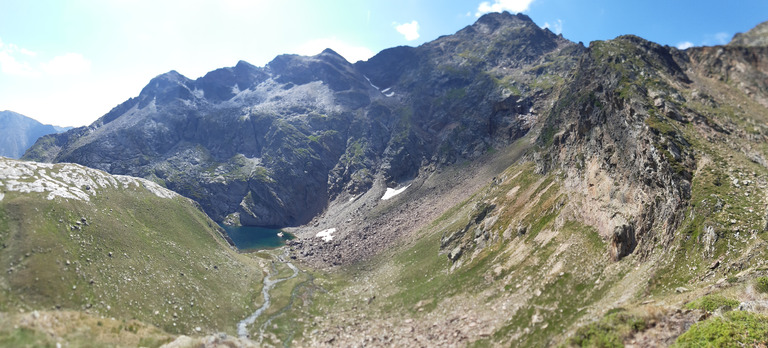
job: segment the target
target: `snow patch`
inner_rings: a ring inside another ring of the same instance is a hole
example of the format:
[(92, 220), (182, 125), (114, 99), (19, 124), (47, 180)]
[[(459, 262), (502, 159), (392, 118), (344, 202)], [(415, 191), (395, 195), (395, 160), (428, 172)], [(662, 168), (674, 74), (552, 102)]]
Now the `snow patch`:
[(391, 91), (391, 87), (389, 87), (381, 91), (381, 93), (385, 95), (387, 97), (393, 97), (395, 95), (394, 91)]
[(399, 189), (389, 188), (388, 187), (385, 193), (381, 198), (382, 200), (386, 200), (390, 199), (403, 192), (410, 186), (410, 184), (408, 185), (403, 187)]
[(316, 234), (316, 237), (321, 238), (326, 242), (329, 242), (333, 240), (333, 236), (332, 234), (336, 232), (337, 228), (331, 228), (321, 231)]
[(4, 193), (0, 193), (0, 201), (2, 201), (4, 197)]
[(375, 86), (368, 77), (364, 75), (365, 79), (368, 81), (371, 86), (378, 90), (379, 90), (379, 87)]

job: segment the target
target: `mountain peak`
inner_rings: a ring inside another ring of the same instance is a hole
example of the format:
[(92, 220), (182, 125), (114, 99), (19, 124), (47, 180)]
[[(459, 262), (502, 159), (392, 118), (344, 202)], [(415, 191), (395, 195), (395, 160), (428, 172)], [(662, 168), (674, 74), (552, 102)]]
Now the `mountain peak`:
[(468, 35), (476, 38), (472, 39), (465, 37), (465, 39), (475, 40), (481, 37), (496, 37), (500, 35), (507, 37), (528, 37), (536, 41), (544, 40), (549, 41), (564, 41), (562, 37), (557, 35), (546, 29), (540, 28), (531, 18), (524, 14), (520, 13), (514, 15), (505, 11), (500, 13), (489, 13), (482, 16), (474, 23), (457, 32), (458, 36)]
[(243, 60), (239, 60), (235, 66), (235, 69), (253, 69), (257, 67), (254, 65)]
[(536, 25), (531, 18), (524, 14), (520, 13), (513, 15), (506, 11), (502, 12), (496, 12), (484, 14), (472, 25), (473, 27), (486, 26), (490, 26), (494, 30), (502, 26), (515, 24), (518, 25)]
[(506, 10), (502, 12), (495, 12), (487, 13), (478, 18), (477, 22), (497, 21), (501, 21), (518, 20), (533, 23), (533, 20), (528, 16), (522, 13), (512, 14)]
[(314, 57), (327, 61), (332, 62), (337, 62), (345, 64), (349, 64), (349, 60), (348, 62), (343, 56), (339, 54), (335, 51), (330, 48), (327, 48), (324, 50), (319, 54)]
[(217, 102), (231, 99), (235, 94), (234, 90), (245, 90), (253, 87), (260, 82), (267, 78), (267, 76), (262, 69), (240, 59), (234, 67), (230, 67), (217, 69), (208, 73), (194, 82), (194, 87), (189, 87), (192, 89), (201, 89), (205, 98)]
[(3, 110), (5, 111), (0, 111), (0, 117), (27, 117), (19, 113), (9, 110)]
[(763, 46), (768, 46), (768, 20), (759, 24), (747, 32), (745, 33), (737, 33), (728, 45), (733, 46), (746, 46), (750, 47)]
[(327, 48), (323, 50), (319, 55), (331, 55), (341, 57), (343, 56), (340, 55), (336, 52), (330, 48)]
[(170, 71), (159, 75), (154, 78), (153, 80), (159, 79), (162, 80), (171, 81), (184, 82), (188, 80), (190, 80), (189, 79), (175, 70), (170, 70)]
[(164, 103), (176, 99), (189, 99), (193, 97), (187, 85), (191, 84), (193, 81), (174, 70), (169, 71), (169, 72), (159, 75), (152, 79), (148, 85), (143, 88), (139, 95), (140, 101), (139, 107), (142, 108), (155, 98), (160, 103)]

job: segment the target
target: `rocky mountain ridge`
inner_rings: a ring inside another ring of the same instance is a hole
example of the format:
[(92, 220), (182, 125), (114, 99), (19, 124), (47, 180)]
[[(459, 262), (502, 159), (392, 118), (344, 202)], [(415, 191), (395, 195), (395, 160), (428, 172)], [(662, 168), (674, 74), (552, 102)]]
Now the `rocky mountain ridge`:
[(743, 33), (737, 33), (728, 44), (730, 46), (737, 46), (760, 47), (768, 46), (768, 21), (759, 24), (747, 32)]
[(346, 197), (364, 193), (376, 183), (390, 186), (414, 178), (425, 165), (450, 163), (477, 157), (493, 147), (503, 146), (526, 134), (546, 105), (546, 97), (572, 67), (583, 48), (536, 26), (526, 15), (488, 14), (472, 26), (419, 47), (399, 47), (386, 50), (366, 62), (351, 64), (330, 49), (314, 57), (280, 55), (262, 69), (240, 61), (235, 67), (216, 70), (193, 82), (173, 71), (154, 78), (137, 97), (126, 101), (92, 124), (62, 135), (47, 137), (25, 155), (25, 159), (74, 162), (115, 173), (149, 178), (199, 202), (214, 219), (250, 225), (285, 226), (305, 224), (341, 195)]
[[(269, 226), (298, 226), (315, 219), (314, 227), (334, 210), (354, 221), (375, 207), (382, 187), (396, 187), (415, 180), (420, 183), (439, 167), (477, 158), (492, 149), (502, 149), (534, 130), (535, 147), (531, 153), (540, 173), (562, 171), (573, 200), (575, 218), (597, 228), (602, 237), (611, 241), (611, 254), (615, 261), (634, 252), (638, 244), (647, 255), (659, 239), (671, 242), (690, 204), (692, 182), (700, 157), (680, 127), (693, 122), (705, 132), (730, 134), (713, 111), (690, 107), (694, 101), (707, 104), (713, 99), (699, 90), (695, 76), (741, 81), (737, 87), (753, 101), (766, 106), (765, 47), (735, 44), (718, 48), (698, 47), (682, 51), (629, 35), (593, 43), (587, 49), (537, 26), (526, 15), (487, 14), (459, 32), (419, 46), (388, 48), (367, 61), (350, 64), (330, 49), (314, 57), (281, 55), (261, 69), (241, 61), (235, 67), (218, 69), (193, 82), (174, 71), (154, 78), (137, 97), (126, 101), (90, 126), (41, 140), (25, 157), (34, 159), (77, 162), (112, 172), (148, 178), (199, 202), (214, 219), (228, 223)], [(354, 239), (364, 235), (370, 226), (353, 224), (339, 232)], [(343, 249), (331, 258), (326, 252), (304, 251), (333, 263), (343, 260)], [(380, 250), (390, 244), (374, 238), (363, 243)], [(738, 37), (760, 38), (759, 28)], [(302, 248), (326, 248), (312, 243)], [(764, 156), (753, 150), (758, 162)]]

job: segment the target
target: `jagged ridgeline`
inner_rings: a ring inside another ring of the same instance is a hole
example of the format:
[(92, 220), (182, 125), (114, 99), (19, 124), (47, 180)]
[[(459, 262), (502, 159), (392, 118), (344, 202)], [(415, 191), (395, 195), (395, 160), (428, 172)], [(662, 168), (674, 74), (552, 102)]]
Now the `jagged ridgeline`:
[[(340, 272), (322, 273), (283, 293), (283, 306), (254, 324), (265, 344), (332, 345), (440, 345), (463, 344), (517, 346), (636, 344), (642, 346), (697, 343), (713, 330), (729, 344), (766, 344), (759, 336), (768, 324), (761, 282), (767, 282), (768, 198), (768, 69), (765, 24), (735, 37), (731, 45), (680, 50), (628, 35), (583, 46), (539, 27), (524, 15), (497, 14), (484, 15), (473, 25), (418, 47), (395, 47), (381, 52), (367, 61), (351, 64), (329, 49), (314, 57), (283, 55), (261, 68), (242, 62), (192, 81), (173, 71), (155, 78), (141, 92), (89, 126), (42, 138), (24, 158), (50, 162), (74, 162), (114, 173), (142, 177), (197, 201), (215, 221), (265, 226), (301, 226), (287, 251), (306, 267), (339, 266)], [(744, 311), (707, 320), (713, 311), (737, 306)], [(724, 335), (725, 328), (749, 327), (750, 335)], [(402, 193), (382, 201), (387, 186)], [(11, 213), (4, 223), (16, 221)]]
[[(194, 333), (196, 328), (210, 332), (231, 330), (239, 319), (248, 315), (250, 299), (258, 293), (261, 269), (255, 260), (239, 254), (228, 243), (217, 225), (204, 214), (194, 202), (147, 180), (123, 176), (113, 176), (103, 172), (73, 164), (46, 164), (0, 159), (0, 262), (4, 270), (0, 275), (0, 311), (7, 313), (25, 313), (19, 320), (32, 327), (48, 327), (55, 338), (68, 330), (84, 330), (83, 339), (87, 339), (87, 332), (106, 332), (120, 326), (115, 335), (128, 333), (163, 340), (170, 336), (158, 329), (173, 333)], [(48, 342), (44, 335), (28, 341), (13, 341), (14, 337), (26, 332), (7, 328), (8, 317), (4, 316), (0, 323), (0, 340), (5, 345)], [(121, 325), (102, 317), (123, 319)], [(125, 319), (135, 319), (141, 322), (125, 323)], [(122, 344), (140, 344), (129, 339)], [(108, 327), (98, 327), (97, 321)]]
[(234, 67), (215, 70), (194, 81), (172, 71), (154, 78), (137, 97), (126, 101), (89, 126), (41, 139), (26, 155), (25, 159), (52, 162), (74, 162), (113, 173), (147, 178), (199, 202), (213, 220), (265, 226), (302, 225), (323, 211), (338, 195), (355, 195), (369, 190), (377, 179), (392, 184), (414, 178), (422, 167), (476, 158), (491, 148), (507, 145), (528, 132), (553, 91), (575, 64), (583, 47), (539, 28), (527, 16), (506, 14), (485, 15), (474, 25), (421, 46), (389, 48), (367, 61), (351, 64), (329, 49), (314, 57), (280, 55), (262, 69), (241, 61)]

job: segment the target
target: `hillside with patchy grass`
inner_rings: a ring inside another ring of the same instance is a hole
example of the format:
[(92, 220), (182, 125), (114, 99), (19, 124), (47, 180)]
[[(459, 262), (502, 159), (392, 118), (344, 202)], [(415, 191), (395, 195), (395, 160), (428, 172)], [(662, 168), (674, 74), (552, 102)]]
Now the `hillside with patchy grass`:
[[(325, 243), (297, 241), (296, 255), (311, 259), (333, 260), (329, 255), (349, 253), (344, 245), (390, 233), (399, 237), (392, 248), (366, 261), (341, 267), (325, 300), (318, 303), (318, 334), (304, 340), (305, 345), (371, 344), (378, 345), (647, 346), (688, 345), (708, 342), (729, 345), (766, 344), (768, 297), (761, 287), (768, 272), (765, 247), (768, 240), (768, 168), (766, 88), (765, 47), (693, 48), (683, 51), (657, 45), (631, 35), (591, 44), (533, 133), (513, 146), (490, 154), (486, 162), (478, 161), (430, 172), (410, 182), (405, 192), (385, 202), (377, 200), (383, 192), (358, 197), (346, 208), (321, 216), (307, 234), (338, 225), (337, 240)], [(443, 187), (470, 189), (462, 199)], [(424, 201), (435, 190), (440, 198)], [(504, 155), (523, 152), (512, 159)]]
[[(225, 332), (235, 334), (237, 321), (250, 314), (258, 300), (265, 260), (237, 253), (224, 237), (219, 227), (204, 214), (196, 203), (146, 180), (109, 174), (73, 164), (46, 164), (0, 159), (0, 263), (3, 269), (0, 279), (0, 311), (18, 320), (14, 326), (0, 324), (0, 331), (9, 337), (30, 336), (31, 341), (47, 342), (66, 331), (84, 331), (85, 339), (112, 335), (157, 336), (160, 341), (181, 334)], [(140, 341), (124, 341), (132, 346)], [(50, 328), (52, 337), (46, 337)]]

